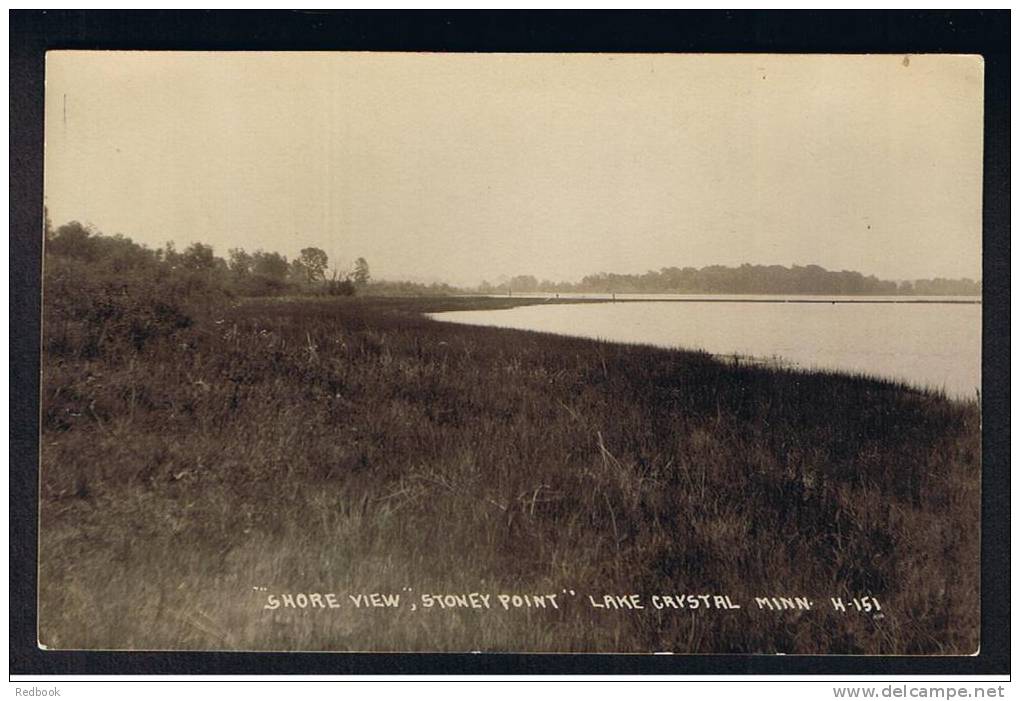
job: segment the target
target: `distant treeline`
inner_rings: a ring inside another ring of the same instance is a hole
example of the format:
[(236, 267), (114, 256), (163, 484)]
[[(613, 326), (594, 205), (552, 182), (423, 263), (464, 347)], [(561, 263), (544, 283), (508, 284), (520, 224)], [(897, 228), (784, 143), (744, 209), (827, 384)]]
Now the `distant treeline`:
[(53, 230), (46, 221), (46, 251), (49, 269), (64, 275), (68, 266), (86, 268), (93, 284), (103, 281), (114, 288), (163, 285), (190, 296), (192, 292), (221, 293), (231, 296), (256, 297), (304, 294), (349, 296), (358, 293), (380, 296), (445, 295), (461, 293), (552, 292), (725, 294), (929, 295), (980, 296), (981, 281), (939, 278), (897, 282), (878, 279), (855, 271), (830, 271), (816, 265), (784, 267), (744, 264), (740, 266), (668, 267), (640, 274), (597, 273), (574, 283), (545, 281), (525, 274), (494, 284), (484, 281), (476, 289), (459, 288), (446, 284), (372, 280), (367, 260), (358, 257), (350, 270), (332, 269), (326, 253), (317, 247), (305, 247), (293, 261), (276, 252), (230, 248), (225, 258), (217, 256), (212, 246), (196, 241), (179, 252), (172, 242), (155, 250), (120, 235), (108, 236), (74, 220)]
[(315, 247), (305, 247), (293, 261), (278, 252), (233, 248), (228, 250), (226, 257), (217, 256), (212, 246), (196, 241), (181, 251), (170, 241), (162, 248), (153, 249), (120, 235), (106, 235), (89, 226), (73, 221), (53, 229), (47, 220), (45, 239), (48, 270), (60, 276), (68, 272), (66, 267), (79, 268), (96, 284), (103, 280), (118, 289), (173, 284), (178, 291), (216, 293), (242, 297), (264, 297), (308, 294), (346, 296), (365, 294), (377, 296), (449, 295), (463, 291), (444, 283), (423, 284), (418, 282), (373, 280), (366, 260), (360, 256), (351, 269), (342, 270), (332, 267), (325, 251)]
[(369, 266), (364, 258), (358, 258), (351, 270), (330, 269), (327, 253), (317, 247), (305, 247), (293, 261), (278, 253), (261, 250), (249, 252), (241, 248), (230, 248), (226, 258), (216, 256), (212, 246), (196, 241), (179, 252), (172, 241), (161, 248), (152, 249), (121, 235), (106, 235), (74, 220), (53, 230), (47, 221), (45, 237), (45, 252), (50, 266), (84, 266), (94, 281), (105, 280), (114, 284), (129, 285), (144, 281), (148, 285), (172, 282), (180, 286), (241, 296), (273, 296), (308, 293), (348, 296), (370, 284)]
[(43, 285), (44, 350), (59, 355), (84, 358), (137, 352), (178, 334), (214, 309), (218, 303), (238, 297), (258, 297), (309, 294), (350, 296), (369, 282), (367, 264), (361, 259), (350, 274), (328, 270), (328, 258), (320, 249), (307, 248), (293, 261), (275, 252), (230, 250), (226, 259), (216, 256), (212, 247), (196, 241), (180, 252), (171, 242), (156, 251), (120, 235), (108, 236), (76, 221), (52, 229), (47, 218), (45, 230), (45, 254)]
[(196, 241), (180, 251), (172, 242), (155, 250), (121, 235), (105, 235), (75, 220), (54, 229), (46, 218), (43, 280), (45, 349), (58, 355), (83, 358), (138, 352), (173, 336), (237, 297), (252, 297), (385, 295), (435, 296), (460, 292), (447, 285), (372, 280), (366, 260), (358, 257), (350, 270), (331, 269), (326, 252), (315, 247), (305, 247), (293, 261), (275, 251), (230, 249), (225, 258), (216, 255), (212, 246)]
[(744, 264), (738, 267), (714, 265), (701, 268), (685, 267), (668, 267), (640, 274), (599, 273), (587, 276), (577, 283), (557, 283), (527, 275), (518, 275), (500, 284), (482, 283), (477, 291), (485, 293), (514, 292), (606, 292), (631, 293), (734, 294), (805, 294), (858, 295), (981, 295), (981, 282), (968, 279), (952, 279), (938, 278), (899, 282), (883, 280), (854, 271), (830, 271), (816, 265), (784, 267)]

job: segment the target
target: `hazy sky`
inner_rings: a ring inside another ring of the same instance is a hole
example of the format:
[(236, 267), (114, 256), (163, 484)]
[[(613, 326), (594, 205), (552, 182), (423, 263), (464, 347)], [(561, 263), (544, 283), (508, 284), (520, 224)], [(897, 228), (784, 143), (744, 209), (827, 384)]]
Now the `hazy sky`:
[(638, 273), (667, 266), (815, 263), (831, 269), (853, 269), (885, 278), (980, 277), (983, 66), (979, 58), (962, 56), (570, 55), (297, 53), (50, 52), (47, 57), (46, 200), (54, 224), (76, 219), (153, 246), (201, 240), (224, 256), (228, 248), (276, 250), (292, 258), (304, 246), (322, 247), (343, 268), (362, 255), (377, 278), (442, 279), (461, 284), (518, 274), (568, 281), (599, 271)]

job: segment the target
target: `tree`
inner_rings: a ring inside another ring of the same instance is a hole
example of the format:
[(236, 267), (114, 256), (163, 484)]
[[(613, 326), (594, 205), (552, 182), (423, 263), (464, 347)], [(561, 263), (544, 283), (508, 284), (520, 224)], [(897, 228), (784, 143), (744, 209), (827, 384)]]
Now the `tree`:
[(76, 221), (72, 221), (59, 227), (47, 243), (48, 252), (89, 261), (94, 261), (96, 257), (95, 232), (88, 226)]
[(266, 252), (259, 250), (252, 254), (252, 270), (255, 274), (278, 280), (284, 280), (288, 273), (290, 267), (286, 258), (275, 252)]
[(165, 248), (157, 249), (156, 253), (157, 258), (171, 268), (173, 268), (180, 264), (181, 255), (177, 252), (175, 244), (173, 241), (169, 241), (165, 244)]
[(251, 273), (254, 262), (253, 257), (242, 248), (233, 248), (228, 250), (228, 265), (230, 270), (238, 275), (246, 275)]
[(370, 273), (368, 263), (363, 257), (359, 257), (355, 262), (353, 277), (354, 283), (358, 285), (364, 285), (368, 283), (370, 279)]
[(181, 264), (187, 269), (199, 271), (204, 271), (213, 270), (216, 266), (216, 262), (213, 249), (211, 246), (203, 244), (199, 242), (194, 242), (187, 248), (181, 256)]
[(328, 257), (325, 251), (321, 249), (313, 247), (308, 247), (301, 250), (299, 257), (293, 261), (292, 265), (296, 274), (307, 279), (310, 282), (320, 281), (325, 279), (325, 272), (328, 266)]
[(517, 275), (510, 279), (507, 286), (513, 291), (526, 292), (532, 292), (537, 290), (538, 286), (538, 281), (533, 275)]

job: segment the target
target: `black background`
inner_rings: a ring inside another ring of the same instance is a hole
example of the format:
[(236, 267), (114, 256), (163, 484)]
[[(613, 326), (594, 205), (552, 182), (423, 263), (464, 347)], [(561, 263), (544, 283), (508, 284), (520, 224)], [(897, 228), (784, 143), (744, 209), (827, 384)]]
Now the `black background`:
[[(1006, 11), (599, 12), (469, 11), (258, 12), (152, 11), (10, 11), (10, 491), (10, 674), (351, 674), (456, 673), (460, 674), (629, 673), (682, 674), (808, 673), (823, 674), (1009, 674), (1009, 207), (1010, 13)], [(42, 238), (44, 58), (47, 49), (251, 50), (358, 50), (508, 52), (768, 52), (795, 53), (965, 53), (985, 56), (983, 341), (982, 626), (980, 654), (970, 657), (727, 656), (444, 654), (156, 653), (54, 652), (36, 646), (36, 588), (40, 275)]]

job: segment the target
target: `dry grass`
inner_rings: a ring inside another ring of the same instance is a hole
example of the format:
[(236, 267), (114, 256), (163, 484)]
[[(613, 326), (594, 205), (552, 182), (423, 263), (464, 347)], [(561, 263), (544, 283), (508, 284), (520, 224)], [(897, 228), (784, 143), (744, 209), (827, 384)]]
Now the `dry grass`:
[[(698, 354), (432, 322), (417, 312), (523, 302), (452, 299), (263, 300), (226, 305), (138, 346), (78, 349), (48, 320), (43, 384), (40, 638), (53, 648), (180, 649), (623, 651), (842, 653), (971, 653), (978, 647), (980, 407), (865, 378), (736, 365)], [(260, 586), (272, 592), (556, 593), (573, 588), (579, 596), (557, 611), (265, 610)], [(592, 611), (580, 597), (605, 594), (720, 593), (745, 606), (741, 611)], [(757, 611), (753, 596), (877, 596), (884, 615)]]

